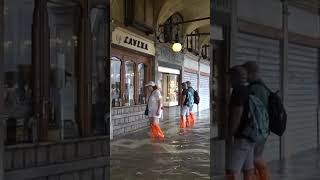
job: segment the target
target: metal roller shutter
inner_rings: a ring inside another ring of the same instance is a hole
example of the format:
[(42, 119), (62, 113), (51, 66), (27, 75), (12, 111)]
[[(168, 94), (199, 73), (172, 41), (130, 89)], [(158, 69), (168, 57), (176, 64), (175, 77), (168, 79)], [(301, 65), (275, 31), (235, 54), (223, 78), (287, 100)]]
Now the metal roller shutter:
[[(190, 81), (194, 89), (197, 90), (198, 76), (197, 74), (184, 71), (183, 78), (183, 82)], [(197, 108), (198, 107), (194, 106), (193, 111), (196, 112), (197, 112)]]
[(288, 67), (288, 90), (287, 109), (288, 113), (287, 142), (287, 147), (290, 153), (296, 153), (315, 147), (317, 143), (317, 120), (318, 98), (318, 60), (319, 60), (317, 48), (311, 48), (299, 45), (289, 44)]
[(209, 83), (209, 77), (207, 76), (202, 76), (201, 74), (200, 79), (200, 83), (199, 94), (200, 98), (199, 111), (208, 110), (210, 107), (209, 102), (210, 104), (210, 100)]
[[(280, 82), (281, 84), (280, 77), (281, 79), (280, 68), (281, 57), (280, 54), (280, 42), (276, 40), (266, 38), (247, 34), (242, 33), (238, 33), (237, 44), (236, 56), (235, 61), (231, 62), (232, 66), (241, 64), (247, 61), (254, 61), (258, 63), (260, 67), (261, 73), (262, 78), (269, 88), (270, 88), (274, 91), (280, 89)], [(269, 138), (266, 147), (265, 151), (265, 155), (268, 160), (273, 160), (279, 158), (279, 154), (280, 142), (278, 137), (272, 134)]]

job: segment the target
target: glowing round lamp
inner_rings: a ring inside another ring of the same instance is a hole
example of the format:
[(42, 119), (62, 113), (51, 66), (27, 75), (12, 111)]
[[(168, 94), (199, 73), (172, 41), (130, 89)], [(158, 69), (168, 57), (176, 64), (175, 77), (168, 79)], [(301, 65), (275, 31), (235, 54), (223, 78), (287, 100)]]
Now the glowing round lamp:
[(179, 43), (174, 43), (172, 47), (172, 50), (175, 52), (180, 52), (182, 49), (182, 45)]

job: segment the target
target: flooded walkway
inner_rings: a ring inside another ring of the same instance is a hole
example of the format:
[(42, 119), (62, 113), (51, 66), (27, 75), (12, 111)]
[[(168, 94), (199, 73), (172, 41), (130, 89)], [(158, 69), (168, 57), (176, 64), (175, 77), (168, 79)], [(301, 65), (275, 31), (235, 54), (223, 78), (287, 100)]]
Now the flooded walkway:
[(114, 180), (172, 180), (177, 180), (181, 179), (186, 180), (209, 179), (210, 163), (210, 145), (209, 138), (210, 134), (209, 117), (207, 112), (201, 114), (196, 123), (195, 127), (181, 131), (179, 127), (179, 119), (167, 121), (161, 124), (166, 136), (165, 141), (156, 143), (150, 141), (149, 134), (149, 129), (124, 137), (111, 143), (111, 179)]
[(275, 161), (270, 163), (269, 165), (272, 172), (272, 180), (320, 180), (320, 152), (315, 149), (313, 150), (307, 151), (296, 155), (290, 158), (285, 161)]

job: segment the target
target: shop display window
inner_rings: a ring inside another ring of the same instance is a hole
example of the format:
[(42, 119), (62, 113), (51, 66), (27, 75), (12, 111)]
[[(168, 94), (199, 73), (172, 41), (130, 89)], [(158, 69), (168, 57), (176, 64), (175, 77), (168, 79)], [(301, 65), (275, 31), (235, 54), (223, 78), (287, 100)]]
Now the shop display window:
[(125, 83), (124, 106), (127, 106), (134, 105), (134, 79), (135, 77), (134, 64), (133, 62), (127, 61), (125, 64)]
[[(78, 31), (79, 21), (68, 21), (68, 19), (74, 19), (79, 16), (79, 7), (76, 3), (67, 8), (61, 4), (54, 4), (51, 2), (47, 2), (50, 33), (50, 67), (51, 71), (50, 98), (50, 127), (54, 129), (62, 129), (59, 134), (53, 135), (55, 139), (59, 138), (64, 139), (72, 138), (78, 136), (78, 126), (75, 113), (78, 105), (77, 92), (77, 85), (76, 64), (76, 52), (78, 45)], [(67, 12), (65, 13), (57, 13), (59, 12)]]
[(175, 106), (179, 105), (179, 75), (169, 74), (161, 73), (160, 77), (161, 83), (162, 81), (162, 86), (163, 102), (164, 106)]
[(33, 91), (32, 76), (32, 68), (33, 70), (32, 61), (32, 18), (34, 6), (34, 1), (32, 0), (22, 3), (18, 0), (4, 0), (4, 13), (3, 11), (4, 28), (3, 43), (4, 57), (3, 61), (4, 65), (3, 69), (4, 71), (4, 93), (3, 97), (4, 107), (3, 111), (6, 115), (8, 117), (5, 122), (7, 127), (5, 133), (4, 131), (6, 144), (12, 144), (28, 142), (32, 142), (32, 127), (33, 123), (32, 104), (32, 95)]
[(145, 86), (144, 86), (147, 81), (152, 80), (150, 75), (152, 71), (147, 67), (150, 67), (151, 59), (150, 57), (143, 56), (115, 48), (112, 48), (111, 71), (111, 77), (112, 99), (112, 107), (125, 107), (146, 104), (146, 97), (145, 99), (146, 92)]
[(118, 59), (114, 57), (113, 57), (111, 61), (111, 87), (112, 105), (113, 107), (117, 107), (122, 106), (121, 93), (121, 86), (120, 82), (121, 76), (121, 61)]
[(143, 104), (147, 103), (145, 101), (144, 83), (145, 85), (145, 65), (143, 64), (139, 64), (138, 67), (139, 79), (138, 90), (137, 88), (138, 92), (138, 100), (139, 104)]

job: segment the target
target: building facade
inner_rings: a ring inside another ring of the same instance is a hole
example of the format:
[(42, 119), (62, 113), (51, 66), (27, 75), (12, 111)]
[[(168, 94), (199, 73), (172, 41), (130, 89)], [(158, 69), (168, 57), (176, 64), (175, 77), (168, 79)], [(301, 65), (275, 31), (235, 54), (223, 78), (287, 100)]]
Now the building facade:
[[(205, 53), (199, 54), (203, 46), (209, 44), (209, 21), (210, 13), (208, 7), (203, 13), (199, 13), (202, 8), (209, 4), (209, 1), (200, 1), (176, 2), (171, 0), (151, 1), (145, 1), (141, 4), (137, 1), (119, 0), (112, 2), (111, 8), (112, 20), (111, 69), (112, 107), (111, 133), (112, 138), (119, 138), (142, 129), (149, 127), (149, 121), (144, 115), (146, 104), (146, 94), (144, 85), (149, 81), (154, 81), (160, 88), (163, 98), (164, 114), (163, 112), (162, 122), (170, 120), (173, 121), (180, 116), (181, 83), (183, 82), (185, 74), (185, 53), (194, 54), (193, 57), (202, 57)], [(209, 56), (202, 58), (201, 68), (205, 69), (202, 74), (203, 83), (208, 82), (209, 71)], [(191, 40), (188, 36), (192, 34), (195, 30), (202, 32), (207, 32), (207, 36)], [(174, 52), (171, 45), (178, 40), (185, 47), (179, 52)], [(199, 8), (194, 10), (186, 4), (202, 4)], [(208, 97), (208, 85), (203, 92), (205, 97)], [(194, 19), (206, 17), (205, 21), (193, 21)], [(198, 89), (198, 84), (193, 81), (195, 89)], [(204, 98), (203, 102), (208, 104), (208, 98)], [(184, 23), (184, 20), (192, 20), (188, 23)], [(175, 6), (180, 3), (180, 7)], [(203, 107), (209, 107), (204, 104)]]

